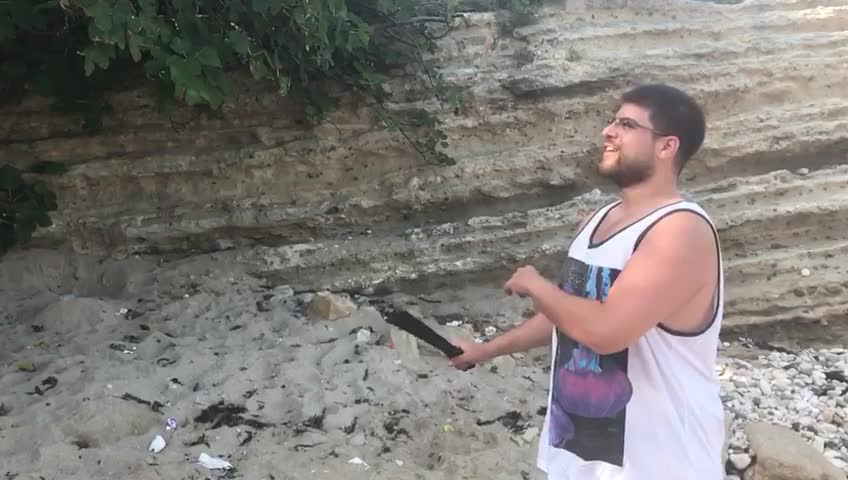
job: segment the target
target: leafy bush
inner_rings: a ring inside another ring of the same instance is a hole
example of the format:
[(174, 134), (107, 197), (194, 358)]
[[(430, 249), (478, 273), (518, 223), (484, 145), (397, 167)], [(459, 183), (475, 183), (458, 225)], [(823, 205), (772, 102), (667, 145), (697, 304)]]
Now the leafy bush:
[(60, 164), (45, 162), (34, 165), (26, 173), (6, 164), (0, 164), (0, 256), (4, 255), (15, 243), (29, 241), (37, 227), (47, 227), (53, 224), (48, 213), (57, 209), (56, 197), (54, 193), (50, 191), (42, 180), (27, 182), (24, 177), (24, 173), (47, 174), (54, 174), (63, 172), (65, 167)]
[[(446, 35), (463, 20), (462, 9), (501, 8), (527, 16), (543, 0), (479, 0), (462, 8), (453, 0), (8, 0), (0, 2), (0, 102), (14, 102), (31, 93), (52, 98), (55, 111), (82, 113), (82, 129), (95, 132), (111, 109), (105, 94), (145, 79), (164, 103), (172, 99), (194, 107), (216, 109), (231, 95), (233, 73), (248, 70), (256, 81), (272, 82), (281, 95), (295, 96), (303, 106), (302, 115), (311, 122), (320, 122), (337, 104), (329, 92), (337, 86), (368, 96), (385, 125), (401, 134), (423, 159), (434, 164), (450, 164), (454, 161), (440, 149), (447, 145), (437, 117), (426, 111), (409, 112), (400, 118), (385, 106), (390, 94), (384, 86), (386, 72), (394, 67), (414, 68), (443, 107), (458, 113), (463, 107), (461, 91), (446, 82), (424, 57), (434, 49), (434, 41)], [(55, 200), (47, 195), (43, 184), (27, 185), (6, 165), (1, 181), (18, 189), (15, 194), (54, 208)], [(45, 225), (50, 217), (11, 203), (15, 236), (4, 238), (28, 239), (34, 225)]]

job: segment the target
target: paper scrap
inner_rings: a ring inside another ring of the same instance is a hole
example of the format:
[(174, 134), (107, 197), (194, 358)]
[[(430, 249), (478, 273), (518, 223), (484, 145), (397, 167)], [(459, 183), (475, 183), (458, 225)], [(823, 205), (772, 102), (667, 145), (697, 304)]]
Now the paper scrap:
[(211, 457), (205, 453), (201, 453), (199, 457), (198, 462), (203, 466), (209, 469), (221, 469), (228, 470), (234, 467), (227, 461), (220, 458), (215, 458)]

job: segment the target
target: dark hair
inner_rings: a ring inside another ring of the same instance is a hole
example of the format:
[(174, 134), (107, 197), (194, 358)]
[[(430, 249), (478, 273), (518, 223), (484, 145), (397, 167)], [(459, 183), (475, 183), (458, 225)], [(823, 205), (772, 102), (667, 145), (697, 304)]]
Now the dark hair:
[(678, 172), (682, 170), (687, 161), (696, 153), (703, 143), (706, 128), (705, 116), (702, 109), (693, 98), (675, 87), (659, 84), (650, 84), (636, 87), (623, 94), (621, 98), (622, 103), (628, 103), (637, 105), (648, 110), (650, 119), (656, 131), (664, 135), (677, 137), (680, 143), (677, 155)]

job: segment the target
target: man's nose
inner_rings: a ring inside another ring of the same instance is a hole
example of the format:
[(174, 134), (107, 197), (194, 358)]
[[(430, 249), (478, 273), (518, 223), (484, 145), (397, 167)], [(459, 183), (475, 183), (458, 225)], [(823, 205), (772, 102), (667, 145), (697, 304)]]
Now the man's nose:
[(602, 136), (605, 138), (611, 138), (615, 136), (616, 131), (614, 122), (610, 123), (603, 128), (602, 132)]

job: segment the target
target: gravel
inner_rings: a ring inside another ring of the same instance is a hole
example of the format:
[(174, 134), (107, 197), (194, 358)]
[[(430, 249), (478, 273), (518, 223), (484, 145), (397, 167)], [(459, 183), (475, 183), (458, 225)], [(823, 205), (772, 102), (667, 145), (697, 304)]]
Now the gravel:
[(750, 464), (752, 455), (743, 428), (748, 421), (763, 421), (791, 428), (796, 431), (834, 465), (848, 473), (848, 403), (845, 398), (848, 393), (848, 349), (835, 348), (820, 350), (808, 349), (793, 353), (775, 351), (762, 355), (750, 362), (737, 358), (719, 356), (717, 370), (721, 384), (721, 394), (727, 413), (733, 418), (729, 446), (730, 474), (738, 474)]

